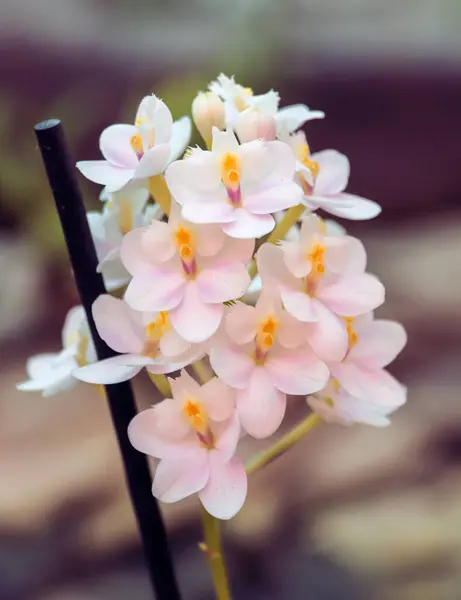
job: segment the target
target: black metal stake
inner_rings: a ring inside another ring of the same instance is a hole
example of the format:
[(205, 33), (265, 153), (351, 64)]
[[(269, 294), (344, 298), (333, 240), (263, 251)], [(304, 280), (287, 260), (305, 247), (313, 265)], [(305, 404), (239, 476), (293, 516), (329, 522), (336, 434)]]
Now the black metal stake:
[[(100, 360), (116, 355), (98, 335), (91, 312), (92, 304), (99, 295), (105, 292), (102, 276), (96, 272), (97, 256), (88, 225), (82, 197), (77, 184), (74, 165), (69, 156), (60, 120), (50, 119), (35, 125), (35, 131), (63, 230), (79, 294), (87, 316), (97, 355)], [(164, 525), (156, 500), (151, 493), (151, 480), (146, 457), (131, 446), (127, 434), (127, 426), (136, 413), (135, 401), (130, 384), (126, 382), (106, 386), (107, 398), (123, 461), (129, 492), (138, 524), (150, 577), (158, 600), (181, 600)]]

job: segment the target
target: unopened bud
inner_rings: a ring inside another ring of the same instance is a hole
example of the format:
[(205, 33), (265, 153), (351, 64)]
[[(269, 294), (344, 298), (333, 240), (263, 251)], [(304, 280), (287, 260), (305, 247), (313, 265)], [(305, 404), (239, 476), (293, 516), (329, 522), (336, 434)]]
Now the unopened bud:
[(212, 135), (212, 130), (214, 126), (221, 130), (225, 129), (225, 109), (223, 101), (215, 94), (211, 92), (200, 92), (193, 101), (192, 106), (192, 112), (194, 123), (209, 149), (211, 147)]
[(274, 117), (264, 113), (257, 109), (250, 108), (242, 112), (238, 117), (236, 123), (236, 132), (241, 143), (247, 142), (258, 139), (263, 139), (269, 141), (275, 140), (276, 134), (276, 123)]

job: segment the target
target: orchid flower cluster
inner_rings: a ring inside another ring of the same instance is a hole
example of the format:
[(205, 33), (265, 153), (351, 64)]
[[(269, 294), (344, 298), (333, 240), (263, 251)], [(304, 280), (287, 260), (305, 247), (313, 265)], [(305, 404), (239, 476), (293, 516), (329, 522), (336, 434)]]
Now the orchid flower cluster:
[[(399, 323), (375, 318), (372, 312), (384, 302), (384, 285), (366, 270), (366, 252), (361, 241), (347, 234), (341, 225), (317, 215), (318, 209), (344, 219), (366, 220), (380, 214), (377, 203), (346, 192), (350, 170), (348, 158), (334, 149), (311, 153), (302, 125), (325, 114), (301, 104), (281, 108), (279, 94), (272, 90), (259, 96), (222, 74), (192, 104), (192, 118), (206, 146), (190, 148), (191, 120), (186, 115), (174, 123), (169, 109), (155, 94), (142, 99), (133, 124), (112, 124), (99, 136), (103, 160), (78, 162), (77, 167), (86, 178), (104, 186), (101, 193), (102, 211), (87, 214), (107, 291), (117, 290), (117, 296), (104, 294), (95, 301), (92, 311), (98, 333), (118, 355), (98, 362), (82, 308), (71, 309), (64, 327), (62, 352), (31, 357), (27, 366), (29, 378), (19, 389), (41, 391), (45, 396), (68, 389), (79, 380), (93, 384), (111, 384), (128, 380), (145, 368), (154, 378), (179, 371), (180, 375), (168, 378), (170, 396), (136, 415), (127, 432), (134, 447), (158, 460), (152, 492), (160, 500), (172, 503), (196, 493), (206, 510), (217, 519), (230, 519), (242, 508), (247, 492), (247, 473), (236, 449), (243, 434), (260, 440), (276, 433), (283, 421), (289, 396), (301, 396), (324, 421), (387, 426), (390, 414), (406, 401), (406, 389), (385, 369), (406, 344), (406, 333)], [(193, 378), (185, 368), (205, 359), (214, 372), (201, 382)]]

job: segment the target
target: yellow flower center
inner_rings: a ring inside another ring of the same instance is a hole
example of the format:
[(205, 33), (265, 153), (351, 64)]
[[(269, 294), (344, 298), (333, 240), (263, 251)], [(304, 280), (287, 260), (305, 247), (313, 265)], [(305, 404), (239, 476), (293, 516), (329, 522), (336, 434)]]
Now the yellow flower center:
[(274, 316), (270, 315), (260, 322), (257, 330), (256, 341), (256, 346), (254, 356), (255, 363), (259, 365), (263, 365), (269, 351), (272, 347), (275, 341), (277, 331), (279, 324), (278, 320)]
[(183, 413), (199, 439), (202, 447), (209, 449), (214, 448), (215, 440), (212, 432), (209, 426), (208, 416), (202, 404), (194, 398), (187, 398), (184, 402), (182, 408)]
[(145, 340), (142, 355), (154, 358), (156, 357), (158, 353), (160, 340), (163, 336), (170, 328), (170, 323), (167, 311), (161, 311), (156, 320), (149, 323), (145, 328)]
[(240, 177), (240, 159), (238, 155), (227, 151), (221, 158), (221, 178), (227, 192), (228, 200), (232, 206), (237, 207), (241, 206)]
[(236, 96), (234, 100), (234, 104), (238, 111), (241, 112), (247, 108), (248, 108), (248, 99), (253, 96), (253, 91), (250, 87), (245, 88), (241, 87), (240, 94)]
[(358, 336), (356, 332), (353, 327), (354, 318), (352, 317), (344, 317), (344, 320), (346, 324), (346, 326), (348, 337), (348, 350), (350, 350), (357, 344), (358, 340)]
[(317, 285), (325, 273), (324, 256), (326, 250), (325, 246), (319, 243), (315, 243), (309, 250), (306, 255), (306, 259), (311, 263), (311, 271), (305, 279), (306, 291), (309, 295), (313, 295), (315, 293)]
[(155, 144), (155, 131), (153, 127), (149, 126), (146, 128), (144, 136), (142, 134), (140, 129), (142, 125), (146, 124), (146, 121), (142, 119), (136, 119), (135, 125), (137, 129), (137, 133), (132, 136), (130, 142), (132, 148), (137, 155), (138, 159), (142, 158), (145, 151), (152, 148)]
[(197, 271), (197, 267), (195, 255), (196, 241), (194, 234), (184, 226), (180, 226), (175, 230), (174, 235), (175, 242), (178, 254), (180, 258), (184, 274), (189, 278), (195, 278)]
[(133, 220), (133, 214), (132, 207), (128, 200), (122, 198), (119, 203), (119, 206), (117, 216), (117, 223), (120, 231), (122, 235), (124, 235), (132, 230), (134, 225)]

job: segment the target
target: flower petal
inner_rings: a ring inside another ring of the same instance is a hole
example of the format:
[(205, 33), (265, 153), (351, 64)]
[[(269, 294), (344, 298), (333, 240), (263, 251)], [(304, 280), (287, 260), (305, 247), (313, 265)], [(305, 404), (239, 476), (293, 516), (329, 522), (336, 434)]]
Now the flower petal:
[(345, 389), (349, 394), (362, 400), (369, 401), (383, 406), (396, 407), (400, 406), (406, 402), (406, 390), (388, 371), (381, 369), (367, 370), (357, 365), (345, 361), (341, 363), (331, 365), (331, 374)]
[(358, 332), (358, 341), (349, 352), (348, 356), (348, 360), (369, 369), (383, 368), (393, 361), (402, 350), (407, 342), (407, 335), (403, 326), (399, 323), (393, 321), (383, 320), (375, 320)]
[(129, 168), (121, 168), (111, 165), (108, 161), (102, 160), (94, 160), (92, 161), (80, 161), (75, 165), (85, 177), (89, 180), (107, 187), (107, 191), (112, 192), (119, 190), (129, 182), (134, 175), (134, 170)]
[(227, 223), (232, 223), (235, 219), (235, 209), (229, 204), (218, 201), (214, 202), (200, 202), (190, 201), (184, 204), (181, 214), (183, 218), (193, 223), (202, 224)]
[(101, 134), (99, 144), (101, 152), (106, 160), (116, 167), (135, 169), (138, 163), (136, 155), (131, 146), (131, 138), (137, 134), (136, 126), (124, 124), (116, 124), (106, 128)]
[[(153, 360), (142, 356), (125, 354), (118, 356), (112, 357), (80, 368), (75, 370), (73, 374), (78, 379), (85, 382), (95, 384), (112, 384), (122, 382), (132, 378), (141, 370), (143, 366), (149, 364)], [(139, 362), (136, 365), (136, 358)]]
[(183, 116), (172, 124), (172, 133), (170, 143), (170, 154), (168, 162), (173, 162), (182, 156), (190, 140), (192, 127), (190, 118), (187, 116)]
[(269, 214), (261, 214), (259, 215), (253, 214), (243, 208), (234, 209), (234, 220), (229, 223), (225, 223), (222, 228), (225, 233), (231, 237), (243, 239), (254, 238), (259, 238), (271, 232), (275, 226), (275, 219)]
[(302, 395), (313, 393), (322, 389), (327, 383), (329, 376), (329, 369), (308, 347), (305, 347), (294, 350), (281, 349), (276, 352), (272, 350), (266, 362), (265, 367), (268, 377), (273, 385), (279, 390), (287, 394)]
[(142, 349), (144, 337), (144, 333), (140, 314), (134, 311), (122, 300), (113, 297), (107, 294), (103, 294), (97, 298), (92, 307), (92, 312), (99, 335), (111, 348), (120, 353), (140, 353)]
[(225, 319), (225, 324), (227, 333), (234, 343), (239, 344), (245, 344), (250, 342), (256, 337), (257, 319), (255, 308), (247, 305), (241, 302), (239, 302), (230, 308)]
[(188, 281), (184, 289), (184, 295), (181, 303), (170, 311), (170, 317), (172, 325), (181, 336), (187, 341), (197, 343), (202, 342), (209, 338), (215, 333), (219, 326), (224, 312), (224, 308), (222, 304), (209, 304), (204, 302), (201, 297), (201, 293), (198, 286), (198, 282), (194, 281)]
[(295, 206), (301, 203), (303, 196), (303, 192), (300, 186), (293, 181), (287, 180), (283, 181), (269, 181), (264, 185), (260, 186), (251, 194), (245, 196), (243, 204), (244, 208), (253, 214), (262, 215), (269, 214)]
[(356, 238), (349, 236), (341, 236), (337, 237), (328, 237), (326, 241), (327, 243), (327, 249), (325, 255), (325, 261), (327, 269), (336, 274), (343, 274), (364, 273), (366, 266), (366, 251), (361, 241)]
[(235, 406), (235, 399), (233, 389), (218, 378), (218, 377), (214, 377), (200, 388), (200, 396), (206, 408), (209, 418), (213, 421), (223, 421), (229, 418), (233, 413)]
[(367, 220), (375, 217), (381, 213), (381, 207), (377, 203), (359, 196), (346, 193), (340, 193), (326, 197), (322, 196), (308, 197), (309, 203), (315, 208), (320, 208), (329, 213), (340, 217), (352, 220)]
[(348, 182), (350, 171), (350, 166), (348, 158), (343, 154), (335, 150), (326, 150), (312, 154), (311, 159), (319, 164), (319, 172), (316, 179), (312, 196), (330, 196), (342, 192), (346, 187)]
[(210, 353), (210, 362), (213, 369), (218, 376), (226, 383), (234, 388), (243, 389), (247, 386), (255, 366), (254, 362), (251, 357), (238, 347), (230, 346), (212, 346)]
[(166, 456), (174, 457), (181, 456), (189, 447), (192, 451), (196, 445), (195, 440), (183, 440), (189, 428), (189, 424), (180, 418), (179, 409), (175, 401), (171, 399), (166, 399), (152, 408), (140, 412), (132, 419), (128, 427), (128, 436), (133, 447), (139, 451), (156, 458), (162, 458)]
[(201, 269), (198, 274), (196, 280), (199, 295), (203, 302), (210, 303), (220, 303), (242, 297), (246, 291), (250, 283), (250, 278), (246, 267), (240, 263), (235, 262), (233, 263), (223, 263)]
[(374, 276), (367, 273), (362, 274), (348, 275), (324, 284), (321, 282), (317, 290), (317, 298), (336, 314), (343, 316), (349, 316), (354, 317), (368, 312), (383, 304), (385, 296), (385, 292), (383, 284)]
[(144, 153), (137, 166), (135, 172), (135, 178), (147, 178), (165, 171), (170, 153), (170, 146), (167, 142), (165, 144), (155, 145)]
[(152, 266), (142, 274), (135, 276), (128, 285), (125, 295), (126, 302), (135, 310), (156, 312), (163, 310), (170, 310), (178, 306), (181, 302), (184, 296), (186, 285), (186, 281), (180, 272), (158, 268)]
[(308, 121), (313, 119), (324, 118), (325, 114), (321, 111), (314, 111), (309, 109), (306, 105), (300, 104), (296, 104), (280, 108), (276, 116), (278, 134), (283, 133), (291, 133), (295, 131)]
[(303, 322), (316, 322), (319, 318), (317, 314), (316, 307), (319, 305), (309, 295), (301, 291), (293, 291), (288, 289), (282, 288), (281, 293), (281, 298), (284, 306), (288, 313), (297, 319)]
[(160, 340), (159, 345), (161, 351), (164, 356), (173, 358), (178, 357), (184, 353), (191, 349), (191, 344), (185, 340), (172, 328), (170, 330), (166, 331)]
[(241, 436), (241, 428), (239, 419), (236, 411), (234, 410), (230, 417), (227, 421), (218, 422), (213, 424), (213, 430), (215, 434), (215, 446), (225, 460), (231, 459), (235, 454), (239, 440)]
[(199, 497), (206, 510), (213, 516), (219, 519), (228, 520), (237, 514), (243, 505), (247, 492), (247, 476), (242, 462), (238, 459), (234, 458), (229, 461), (224, 461), (221, 452), (210, 452), (209, 462), (210, 470), (209, 480), (207, 484), (199, 494)]
[(314, 323), (309, 323), (305, 325), (307, 331), (306, 338), (317, 356), (321, 359), (327, 361), (341, 361), (344, 357), (348, 348), (348, 336), (345, 323), (320, 302), (313, 300), (315, 304), (315, 312), (318, 317), (318, 321)]
[(286, 398), (285, 394), (275, 388), (268, 375), (264, 367), (256, 367), (253, 372), (249, 382), (246, 388), (237, 392), (237, 409), (240, 421), (242, 425), (249, 435), (257, 439), (261, 439), (272, 435), (279, 427), (283, 419), (286, 408)]
[(172, 503), (183, 499), (202, 490), (209, 480), (210, 472), (208, 453), (207, 449), (197, 448), (177, 458), (163, 458), (158, 465), (155, 473), (152, 490), (153, 495), (160, 500), (167, 503)]

